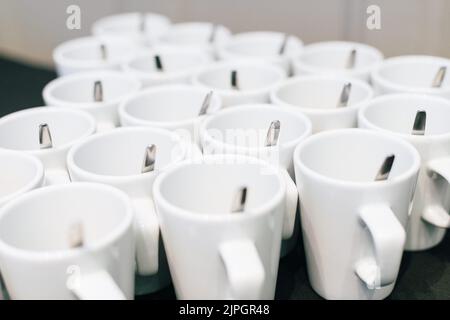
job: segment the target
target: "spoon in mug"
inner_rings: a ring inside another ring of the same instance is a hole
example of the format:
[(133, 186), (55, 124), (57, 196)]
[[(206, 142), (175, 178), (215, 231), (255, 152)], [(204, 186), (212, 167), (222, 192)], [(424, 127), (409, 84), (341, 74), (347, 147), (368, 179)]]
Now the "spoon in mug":
[(271, 146), (275, 146), (277, 145), (280, 131), (280, 121), (278, 120), (274, 120), (276, 121), (272, 121), (268, 130), (266, 138), (265, 146), (269, 147)]
[(375, 178), (375, 181), (384, 181), (388, 179), (395, 159), (395, 155), (391, 155), (387, 157), (386, 157), (377, 174)]
[(289, 34), (285, 34), (284, 39), (283, 37), (283, 41), (279, 49), (279, 55), (283, 55), (285, 52), (286, 48), (289, 38)]
[(70, 248), (77, 248), (82, 247), (84, 243), (83, 238), (83, 228), (81, 222), (76, 222), (70, 226), (69, 233), (69, 240)]
[(218, 26), (217, 24), (213, 24), (212, 27), (211, 32), (209, 36), (208, 42), (210, 43), (214, 43), (215, 42)]
[(232, 89), (237, 90), (239, 90), (238, 81), (238, 77), (237, 72), (236, 70), (232, 70), (231, 73), (231, 85)]
[(49, 149), (53, 147), (53, 144), (51, 135), (50, 130), (48, 124), (40, 124), (39, 127), (39, 141), (40, 149)]
[(139, 30), (141, 33), (145, 33), (147, 28), (146, 21), (146, 15), (145, 13), (141, 13), (139, 19)]
[(102, 60), (107, 60), (107, 50), (105, 44), (101, 44), (100, 47), (100, 55)]
[(202, 106), (198, 115), (201, 116), (206, 114), (210, 106), (213, 93), (213, 91), (210, 91), (206, 96), (204, 100), (203, 101)]
[(413, 126), (412, 135), (425, 135), (426, 121), (427, 116), (425, 111), (417, 111), (414, 122)]
[(245, 209), (246, 202), (247, 198), (247, 187), (243, 187), (239, 189), (235, 195), (234, 200), (231, 211), (233, 213), (240, 213), (244, 211)]
[(157, 71), (161, 72), (164, 71), (163, 65), (161, 59), (162, 58), (158, 55), (155, 55), (154, 58), (154, 60)]
[(346, 83), (348, 84), (345, 84), (341, 92), (339, 100), (337, 105), (338, 109), (340, 107), (346, 107), (348, 104), (350, 96), (352, 85), (351, 83)]
[(156, 145), (152, 144), (145, 149), (144, 161), (143, 162), (141, 173), (147, 173), (153, 171), (154, 171), (155, 167), (156, 153)]
[(94, 86), (94, 101), (97, 102), (102, 102), (103, 100), (103, 89), (102, 82), (100, 81), (95, 81)]
[(441, 66), (443, 67), (440, 67), (434, 79), (433, 78), (432, 87), (435, 88), (439, 88), (441, 87), (446, 74), (447, 68), (446, 66)]
[(356, 49), (352, 49), (350, 53), (347, 61), (346, 66), (347, 69), (351, 69), (355, 67), (356, 57), (357, 51)]

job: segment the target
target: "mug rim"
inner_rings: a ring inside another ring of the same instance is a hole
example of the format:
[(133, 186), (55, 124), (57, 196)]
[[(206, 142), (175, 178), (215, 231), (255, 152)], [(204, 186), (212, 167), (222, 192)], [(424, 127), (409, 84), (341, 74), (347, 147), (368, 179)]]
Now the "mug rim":
[[(73, 171), (77, 172), (77, 175), (87, 176), (90, 181), (102, 181), (101, 183), (109, 184), (122, 183), (132, 181), (144, 181), (151, 179), (165, 171), (169, 168), (185, 159), (187, 155), (187, 147), (181, 138), (176, 134), (166, 129), (160, 128), (131, 126), (129, 127), (123, 127), (107, 132), (100, 133), (89, 137), (78, 143), (71, 148), (67, 155), (67, 166), (70, 172)], [(174, 139), (176, 144), (181, 148), (181, 155), (175, 160), (156, 172), (151, 172), (142, 174), (124, 175), (106, 175), (93, 172), (80, 167), (75, 160), (75, 156), (79, 151), (80, 148), (103, 139), (103, 138), (118, 135), (122, 135), (122, 133), (132, 132), (137, 133), (142, 132), (162, 134)]]
[[(42, 95), (47, 104), (52, 106), (61, 107), (77, 108), (85, 110), (92, 110), (92, 108), (102, 108), (112, 106), (118, 104), (130, 95), (137, 93), (142, 87), (141, 81), (133, 77), (118, 71), (110, 70), (88, 70), (69, 74), (56, 78), (51, 81), (44, 87)], [(76, 81), (96, 78), (97, 77), (102, 77), (119, 78), (133, 84), (134, 88), (126, 95), (108, 101), (96, 102), (75, 102), (65, 99), (61, 99), (54, 96), (53, 91), (56, 89), (71, 85), (71, 83)]]
[[(301, 75), (289, 78), (272, 89), (270, 93), (270, 99), (273, 104), (278, 105), (282, 107), (293, 108), (297, 109), (308, 114), (317, 115), (328, 115), (341, 114), (356, 111), (373, 99), (374, 95), (374, 91), (367, 83), (362, 80), (348, 76), (330, 75), (323, 75), (316, 74), (312, 75)], [(306, 107), (289, 103), (280, 97), (279, 92), (282, 89), (288, 86), (295, 85), (298, 83), (307, 83), (311, 81), (340, 81), (349, 82), (358, 86), (366, 91), (366, 97), (360, 101), (343, 108), (322, 108)]]
[(34, 166), (35, 173), (32, 179), (29, 180), (25, 185), (13, 192), (0, 198), (0, 208), (11, 200), (36, 188), (38, 188), (43, 184), (44, 178), (44, 167), (41, 161), (36, 157), (23, 152), (6, 149), (0, 149), (0, 158), (5, 154), (9, 154), (15, 157), (26, 159), (32, 166)]
[(398, 92), (411, 93), (436, 94), (440, 94), (450, 92), (450, 85), (446, 87), (441, 87), (437, 88), (431, 87), (413, 87), (395, 82), (382, 76), (381, 73), (383, 69), (393, 66), (401, 65), (405, 63), (417, 61), (419, 62), (436, 61), (441, 61), (446, 64), (450, 66), (450, 60), (443, 57), (428, 55), (402, 55), (388, 58), (381, 62), (377, 67), (373, 69), (370, 75), (373, 84), (382, 86)]
[(450, 107), (450, 100), (436, 95), (425, 94), (415, 93), (395, 93), (393, 94), (389, 94), (376, 97), (370, 101), (359, 110), (358, 115), (358, 122), (364, 122), (368, 129), (377, 131), (392, 135), (398, 136), (410, 141), (424, 141), (432, 139), (446, 140), (450, 140), (450, 128), (447, 133), (436, 134), (418, 135), (414, 135), (398, 132), (376, 125), (370, 120), (367, 118), (366, 113), (369, 110), (376, 107), (377, 105), (386, 101), (404, 100), (408, 98), (412, 99), (417, 98), (422, 98), (439, 102), (446, 104)]
[(279, 145), (279, 147), (289, 148), (294, 147), (306, 138), (312, 134), (312, 124), (310, 119), (304, 114), (280, 107), (276, 105), (267, 103), (268, 104), (244, 104), (233, 106), (233, 108), (228, 108), (223, 110), (219, 113), (210, 116), (203, 121), (200, 127), (200, 133), (203, 140), (213, 141), (216, 145), (220, 145), (226, 148), (231, 148), (241, 152), (250, 151), (267, 150), (271, 147), (261, 146), (252, 146), (246, 147), (232, 144), (215, 139), (209, 134), (208, 130), (214, 128), (209, 128), (209, 125), (218, 118), (220, 118), (224, 115), (236, 113), (242, 110), (255, 110), (262, 109), (278, 111), (278, 112), (290, 114), (292, 117), (296, 117), (297, 119), (302, 121), (305, 126), (304, 132), (296, 138)]
[[(283, 178), (278, 168), (265, 161), (256, 158), (240, 155), (220, 154), (214, 155), (206, 155), (199, 159), (191, 159), (183, 161), (173, 166), (168, 170), (160, 174), (155, 180), (153, 188), (154, 201), (172, 214), (182, 217), (187, 217), (192, 220), (207, 222), (219, 222), (236, 221), (251, 220), (261, 215), (269, 215), (284, 199), (286, 191), (286, 186)], [(247, 164), (255, 164), (264, 167), (277, 170), (275, 174), (280, 186), (276, 194), (272, 195), (272, 198), (263, 204), (252, 209), (251, 214), (243, 215), (234, 215), (227, 211), (221, 212), (215, 212), (218, 214), (204, 214), (197, 212), (193, 212), (173, 204), (162, 195), (161, 186), (167, 177), (187, 167), (194, 165), (204, 165), (209, 163), (214, 164), (226, 164), (226, 160), (231, 160), (242, 161)]]
[[(269, 93), (273, 88), (286, 80), (287, 76), (281, 67), (271, 64), (264, 63), (260, 61), (254, 62), (243, 60), (224, 60), (226, 61), (217, 62), (202, 68), (191, 76), (191, 82), (194, 87), (200, 87), (218, 93), (219, 95), (223, 95), (235, 97), (239, 97), (241, 95), (249, 95)], [(222, 69), (226, 69), (229, 67), (239, 68), (241, 66), (247, 67), (247, 66), (259, 68), (259, 70), (270, 71), (270, 72), (277, 73), (278, 79), (271, 84), (258, 88), (246, 90), (221, 89), (219, 88), (213, 87), (199, 80), (200, 77), (205, 74), (211, 72), (215, 72)]]
[(120, 200), (124, 205), (126, 211), (120, 222), (105, 236), (101, 239), (91, 244), (87, 247), (61, 249), (55, 250), (42, 250), (36, 251), (23, 249), (5, 242), (0, 235), (0, 250), (11, 256), (30, 261), (39, 261), (43, 259), (50, 261), (54, 261), (73, 258), (81, 254), (85, 254), (102, 250), (106, 248), (123, 236), (128, 228), (132, 227), (134, 217), (132, 204), (130, 198), (122, 191), (111, 186), (99, 183), (83, 182), (76, 182), (68, 184), (50, 186), (33, 190), (19, 197), (12, 200), (0, 209), (0, 223), (5, 216), (13, 214), (16, 207), (25, 201), (35, 201), (35, 199), (40, 197), (44, 194), (51, 193), (55, 190), (66, 189), (72, 189), (76, 190), (85, 189), (97, 190), (101, 189)]
[[(131, 126), (152, 126), (162, 128), (174, 128), (193, 124), (212, 114), (208, 112), (207, 114), (182, 120), (170, 121), (159, 121), (142, 119), (131, 114), (128, 109), (131, 103), (148, 95), (150, 96), (160, 92), (167, 92), (181, 90), (187, 91), (208, 92), (206, 88), (191, 86), (183, 84), (167, 84), (144, 89), (129, 97), (120, 103), (118, 109), (119, 119), (126, 119), (127, 122), (134, 124)], [(214, 90), (210, 90), (213, 91), (212, 99), (216, 100), (218, 107), (216, 111), (222, 110), (223, 106), (222, 100)]]
[(41, 155), (54, 153), (55, 151), (59, 151), (68, 149), (78, 142), (92, 135), (96, 132), (97, 128), (97, 123), (94, 117), (87, 112), (83, 110), (76, 109), (70, 108), (64, 108), (53, 106), (38, 106), (40, 107), (35, 107), (24, 109), (11, 113), (0, 118), (0, 128), (2, 124), (10, 122), (29, 114), (33, 115), (42, 111), (44, 112), (46, 111), (58, 113), (71, 113), (75, 115), (85, 119), (89, 125), (89, 128), (81, 135), (77, 137), (74, 140), (58, 146), (56, 146), (50, 149), (35, 149), (19, 150), (1, 147), (0, 148), (1, 149), (18, 151), (22, 152), (26, 152), (32, 155)]
[[(344, 129), (338, 129), (320, 132), (308, 138), (297, 146), (294, 152), (294, 166), (304, 174), (315, 180), (319, 181), (328, 185), (333, 185), (348, 188), (362, 188), (366, 189), (371, 188), (383, 188), (389, 185), (394, 185), (399, 184), (409, 179), (413, 176), (418, 173), (421, 163), (420, 156), (416, 148), (406, 141), (400, 138), (377, 131), (357, 128), (348, 128)], [(344, 180), (327, 176), (312, 169), (301, 161), (300, 156), (304, 149), (318, 140), (324, 139), (328, 136), (343, 135), (362, 135), (360, 134), (376, 136), (390, 140), (391, 140), (409, 150), (413, 162), (407, 170), (393, 179), (384, 181), (368, 181), (364, 182)]]

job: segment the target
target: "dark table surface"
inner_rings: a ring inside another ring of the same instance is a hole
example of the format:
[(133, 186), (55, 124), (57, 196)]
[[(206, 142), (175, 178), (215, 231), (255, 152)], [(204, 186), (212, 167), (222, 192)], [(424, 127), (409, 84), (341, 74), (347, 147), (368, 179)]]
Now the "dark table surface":
[[(450, 232), (441, 244), (430, 250), (412, 253), (406, 252), (403, 257), (401, 268), (396, 287), (388, 299), (450, 299)], [(29, 66), (0, 57), (0, 116), (19, 110), (31, 107), (43, 105), (42, 90), (45, 84), (57, 76), (53, 71)], [(276, 299), (320, 299), (308, 283), (304, 254), (300, 240), (298, 248), (281, 260), (279, 270), (276, 294)], [(175, 299), (174, 289), (170, 287), (152, 295), (137, 297), (139, 299)]]

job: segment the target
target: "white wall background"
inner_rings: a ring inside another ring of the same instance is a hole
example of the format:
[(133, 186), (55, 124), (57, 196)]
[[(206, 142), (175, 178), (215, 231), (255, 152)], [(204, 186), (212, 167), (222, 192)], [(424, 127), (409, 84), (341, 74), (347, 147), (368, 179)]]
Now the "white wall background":
[[(278, 30), (298, 35), (307, 43), (325, 40), (350, 40), (364, 42), (378, 47), (388, 56), (416, 53), (430, 54), (450, 57), (450, 0), (444, 0), (94, 0), (0, 0), (0, 54), (7, 55), (33, 63), (51, 66), (51, 52), (56, 45), (66, 40), (89, 34), (92, 23), (98, 18), (110, 14), (127, 11), (152, 11), (167, 15), (173, 22), (190, 21), (212, 21), (222, 23), (235, 32), (254, 30)], [(66, 9), (71, 3), (81, 6), (82, 22), (82, 30), (67, 30), (66, 25)], [(366, 8), (372, 4), (380, 5), (381, 11), (381, 30), (370, 31), (366, 27)]]

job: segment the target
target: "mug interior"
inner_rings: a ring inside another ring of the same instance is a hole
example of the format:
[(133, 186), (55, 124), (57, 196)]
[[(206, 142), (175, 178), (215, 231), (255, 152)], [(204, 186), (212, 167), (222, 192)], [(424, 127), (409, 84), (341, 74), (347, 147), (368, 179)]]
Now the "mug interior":
[(324, 134), (317, 135), (304, 144), (297, 156), (299, 161), (306, 167), (316, 173), (322, 176), (343, 182), (354, 182), (363, 183), (374, 182), (377, 174), (386, 157), (391, 155), (395, 155), (394, 162), (388, 180), (392, 180), (409, 172), (417, 162), (411, 148), (401, 141), (377, 134), (360, 130), (353, 130), (345, 132), (341, 131), (328, 132)]
[(115, 190), (111, 188), (103, 188), (74, 185), (67, 187), (53, 187), (40, 189), (8, 207), (0, 219), (0, 237), (3, 242), (17, 249), (36, 252), (48, 252), (69, 249), (71, 245), (70, 240), (71, 230), (77, 225), (81, 226), (84, 246), (88, 247), (94, 245), (108, 237), (123, 224), (129, 213), (129, 208), (125, 197), (119, 197)]
[[(130, 56), (130, 50), (129, 43), (127, 46), (126, 42), (112, 41), (108, 41), (102, 42), (92, 40), (94, 41), (87, 41), (83, 43), (79, 42), (75, 42), (67, 47), (62, 52), (62, 57), (74, 61), (88, 61), (98, 63), (106, 63), (112, 60), (119, 60), (124, 58)], [(102, 58), (101, 44), (105, 44), (107, 55), (106, 59)]]
[[(156, 122), (170, 122), (181, 121), (189, 119), (197, 118), (201, 109), (204, 100), (209, 91), (201, 89), (195, 89), (191, 87), (181, 87), (176, 86), (169, 88), (159, 88), (143, 93), (128, 101), (125, 106), (125, 112), (132, 117), (140, 120)], [(213, 95), (208, 112), (217, 111), (220, 106), (220, 99), (215, 95)]]
[(264, 147), (266, 141), (267, 133), (272, 122), (276, 120), (280, 121), (280, 125), (279, 144), (289, 143), (298, 139), (306, 133), (309, 128), (307, 124), (302, 118), (293, 116), (292, 113), (273, 107), (252, 107), (250, 108), (244, 107), (242, 108), (237, 108), (232, 111), (221, 113), (210, 119), (207, 126), (206, 131), (211, 138), (224, 144), (246, 147)]
[(137, 82), (120, 75), (102, 75), (101, 73), (96, 76), (95, 75), (89, 76), (75, 77), (69, 80), (61, 82), (55, 84), (49, 93), (53, 98), (61, 101), (73, 103), (96, 103), (94, 99), (94, 85), (96, 81), (101, 81), (103, 92), (103, 99), (102, 103), (110, 101), (116, 101), (122, 99), (131, 93), (136, 92), (139, 88)]
[[(177, 45), (206, 44), (210, 43), (210, 39), (213, 32), (215, 33), (215, 42), (218, 40), (222, 40), (228, 36), (227, 30), (222, 26), (216, 26), (211, 23), (183, 23), (174, 25), (170, 31), (162, 38), (164, 42)], [(214, 28), (218, 28), (215, 31)]]
[[(420, 89), (427, 88), (431, 89), (433, 81), (440, 67), (445, 66), (450, 70), (450, 63), (427, 58), (419, 59), (412, 59), (396, 60), (392, 60), (391, 63), (388, 62), (379, 69), (378, 72), (380, 77), (398, 85), (407, 86), (407, 87)], [(441, 88), (445, 87), (450, 88), (450, 78), (447, 74), (442, 83)]]
[(251, 210), (263, 207), (272, 201), (280, 192), (281, 182), (276, 174), (274, 174), (273, 168), (257, 164), (231, 159), (230, 163), (225, 160), (223, 163), (193, 163), (176, 169), (167, 174), (161, 182), (159, 190), (162, 197), (172, 205), (195, 214), (204, 215), (227, 215), (231, 214), (234, 199), (238, 190), (244, 186), (248, 189), (247, 193), (246, 210)]
[(142, 166), (144, 161), (146, 148), (152, 144), (156, 145), (156, 155), (155, 170), (160, 170), (168, 165), (180, 160), (184, 155), (184, 151), (178, 138), (175, 134), (171, 134), (158, 130), (136, 129), (117, 129), (116, 131), (95, 137), (77, 146), (73, 154), (73, 160), (75, 165), (79, 168), (93, 174), (109, 176), (124, 176), (141, 175)]
[(95, 125), (86, 114), (63, 109), (45, 107), (38, 110), (26, 110), (13, 114), (11, 118), (6, 117), (0, 120), (0, 147), (8, 149), (25, 151), (40, 150), (39, 141), (39, 126), (46, 123), (49, 127), (54, 147), (64, 146), (92, 133), (95, 129)]
[(36, 164), (36, 162), (31, 160), (28, 156), (19, 155), (8, 152), (0, 152), (0, 200), (9, 196), (25, 188), (38, 178), (39, 168)]
[(401, 96), (378, 99), (373, 100), (363, 112), (362, 115), (368, 122), (377, 127), (394, 132), (402, 134), (411, 135), (416, 115), (418, 111), (426, 111), (426, 122), (425, 135), (438, 135), (450, 133), (450, 102), (442, 99), (423, 96), (407, 96)]
[[(253, 34), (246, 34), (236, 35), (234, 39), (230, 41), (230, 43), (226, 45), (225, 49), (231, 53), (238, 55), (253, 57), (276, 56), (280, 56), (279, 52), (285, 40), (285, 34), (281, 33), (255, 33)], [(287, 41), (285, 52), (294, 51), (299, 49), (299, 46), (294, 41), (291, 36)]]
[(296, 81), (288, 82), (277, 90), (276, 95), (285, 103), (303, 108), (318, 109), (337, 109), (338, 104), (343, 87), (349, 82), (351, 82), (352, 86), (347, 107), (339, 109), (344, 109), (358, 104), (371, 98), (371, 94), (370, 89), (354, 81), (349, 81), (348, 79), (330, 78), (323, 78), (305, 79), (300, 78)]
[[(269, 87), (275, 84), (283, 78), (282, 72), (277, 69), (253, 65), (238, 65), (236, 66), (227, 66), (216, 68), (207, 69), (199, 74), (197, 80), (205, 86), (219, 90), (232, 90), (239, 94), (240, 91), (251, 90), (256, 90)], [(231, 82), (231, 75), (233, 70), (237, 72), (238, 90), (233, 89)]]

